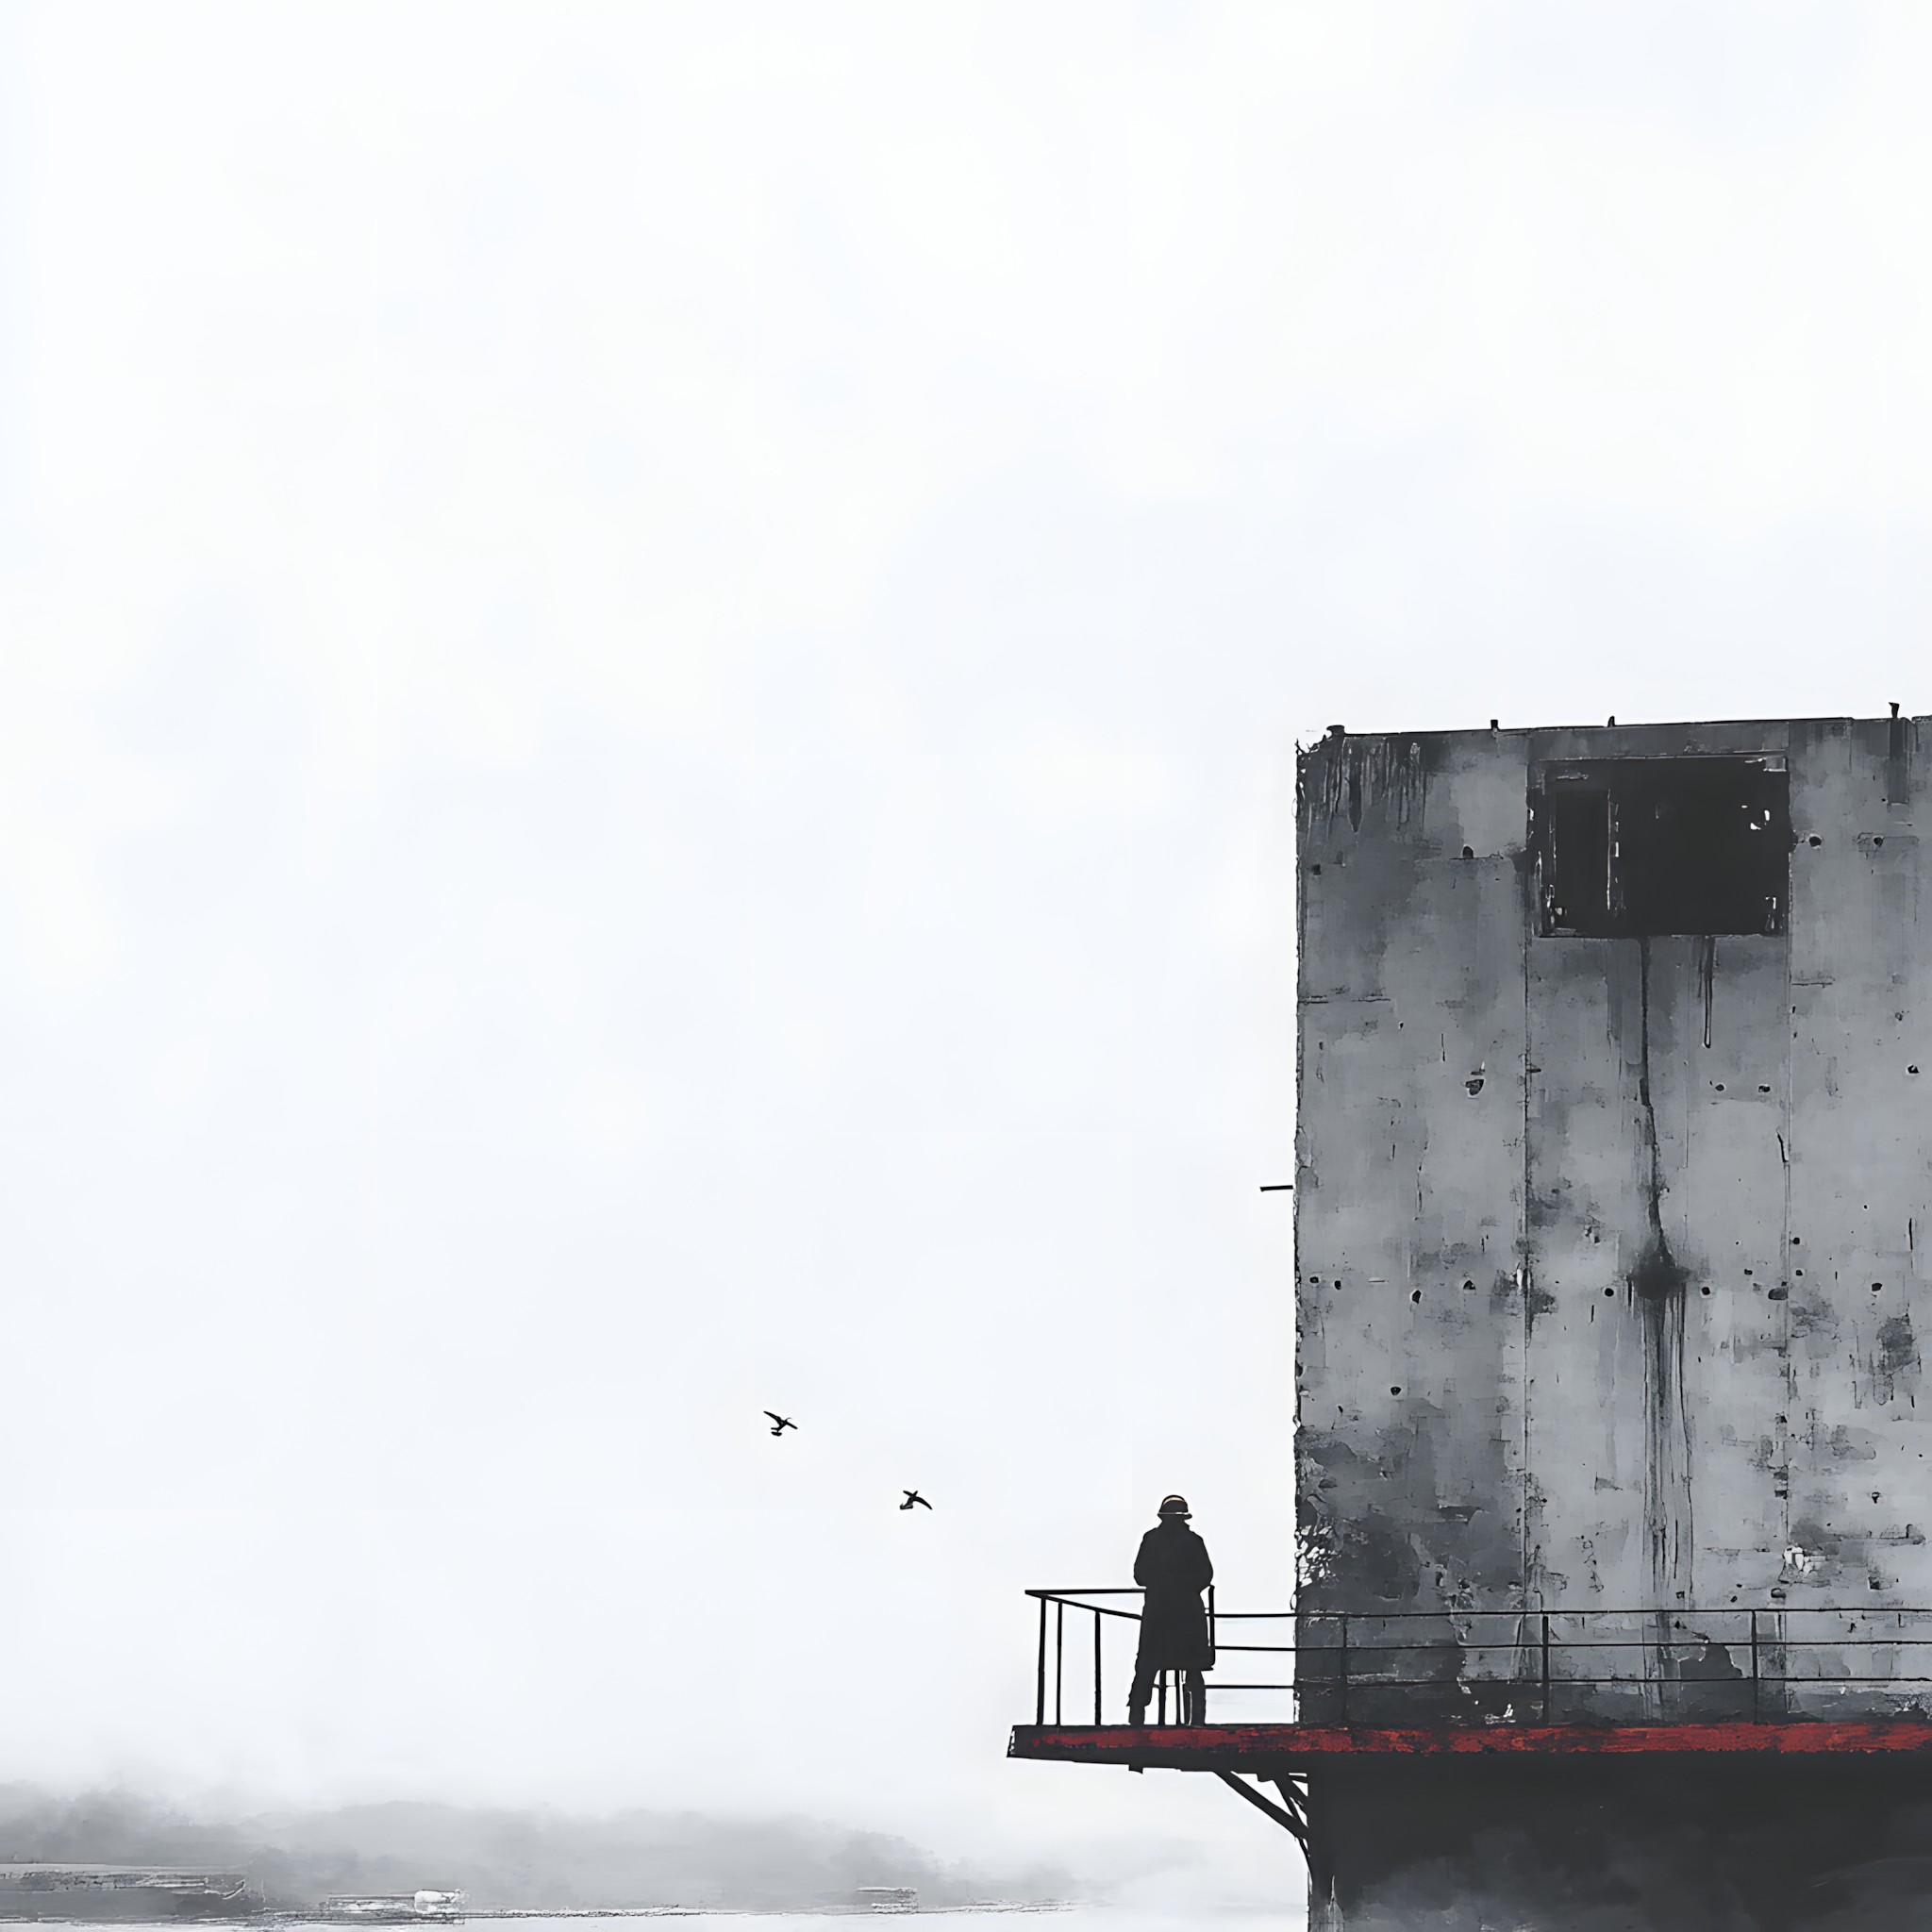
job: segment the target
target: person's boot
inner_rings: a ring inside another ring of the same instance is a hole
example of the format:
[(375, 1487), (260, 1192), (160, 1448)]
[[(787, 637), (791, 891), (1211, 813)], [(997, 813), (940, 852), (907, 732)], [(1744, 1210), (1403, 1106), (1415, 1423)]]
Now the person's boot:
[(1144, 1700), (1137, 1704), (1129, 1704), (1128, 1723), (1131, 1727), (1144, 1727), (1146, 1717), (1146, 1704)]

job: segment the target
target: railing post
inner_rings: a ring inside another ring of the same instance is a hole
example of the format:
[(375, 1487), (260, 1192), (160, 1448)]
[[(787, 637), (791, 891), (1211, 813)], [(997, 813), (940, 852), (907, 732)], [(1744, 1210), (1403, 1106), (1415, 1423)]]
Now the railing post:
[(1349, 1651), (1348, 1614), (1342, 1613), (1340, 1620), (1339, 1670), (1340, 1700), (1340, 1723), (1345, 1726), (1348, 1722), (1348, 1672)]
[(1094, 1726), (1101, 1726), (1103, 1720), (1102, 1683), (1102, 1617), (1097, 1607), (1093, 1612), (1093, 1664)]
[(1057, 1727), (1063, 1724), (1062, 1700), (1064, 1669), (1063, 1659), (1064, 1603), (1057, 1601), (1055, 1622), (1055, 1720)]
[[(1208, 1588), (1208, 1609), (1210, 1656), (1218, 1655), (1218, 1636), (1215, 1586), (1210, 1582)], [(1201, 1687), (1193, 1715), (1193, 1722), (1198, 1726), (1205, 1725), (1205, 1711), (1207, 1689), (1207, 1678), (1202, 1674), (1199, 1678)]]
[(1158, 1673), (1157, 1683), (1157, 1724), (1164, 1727), (1166, 1724), (1168, 1673), (1164, 1668)]
[(1754, 1722), (1758, 1721), (1761, 1713), (1760, 1701), (1759, 1644), (1758, 1615), (1755, 1607), (1750, 1614), (1750, 1644), (1752, 1704), (1752, 1717)]
[(1549, 1614), (1545, 1611), (1541, 1614), (1541, 1712), (1542, 1723), (1547, 1725), (1550, 1720), (1551, 1677), (1550, 1629)]
[(1043, 1726), (1045, 1704), (1045, 1652), (1047, 1611), (1046, 1598), (1043, 1594), (1039, 1598), (1040, 1607), (1036, 1682), (1036, 1726)]

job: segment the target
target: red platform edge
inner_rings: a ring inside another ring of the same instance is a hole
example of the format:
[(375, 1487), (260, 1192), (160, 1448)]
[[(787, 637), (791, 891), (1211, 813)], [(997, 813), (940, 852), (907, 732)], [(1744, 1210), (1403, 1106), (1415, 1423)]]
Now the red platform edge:
[(1511, 1725), (1420, 1728), (1348, 1727), (1258, 1724), (1196, 1727), (1101, 1727), (1013, 1726), (1007, 1755), (1017, 1758), (1214, 1771), (1252, 1764), (1290, 1766), (1342, 1757), (1449, 1755), (1524, 1755), (1553, 1757), (1627, 1755), (1699, 1755), (1932, 1754), (1932, 1722), (1915, 1719), (1848, 1722), (1684, 1724), (1662, 1725)]

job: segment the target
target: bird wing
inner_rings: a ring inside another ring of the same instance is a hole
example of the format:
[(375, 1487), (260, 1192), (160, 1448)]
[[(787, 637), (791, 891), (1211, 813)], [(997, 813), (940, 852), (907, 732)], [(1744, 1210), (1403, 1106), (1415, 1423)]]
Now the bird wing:
[(783, 1425), (787, 1420), (774, 1411), (766, 1410), (764, 1412), (770, 1420), (778, 1424)]

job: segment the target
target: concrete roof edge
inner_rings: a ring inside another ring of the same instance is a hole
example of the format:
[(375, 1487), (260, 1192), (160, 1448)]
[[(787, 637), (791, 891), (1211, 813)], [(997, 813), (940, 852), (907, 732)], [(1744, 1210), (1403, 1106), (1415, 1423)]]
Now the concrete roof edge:
[(1705, 719), (1621, 720), (1616, 723), (1553, 723), (1500, 725), (1494, 731), (1484, 725), (1407, 729), (1401, 727), (1355, 729), (1334, 726), (1324, 735), (1297, 747), (1310, 752), (1339, 736), (1344, 740), (1420, 740), (1510, 738), (1592, 733), (1607, 735), (1644, 731), (1722, 730), (1734, 731), (1790, 729), (1795, 726), (1861, 725), (1928, 722), (1932, 714), (1901, 713), (1896, 720), (1888, 715), (1839, 715)]

